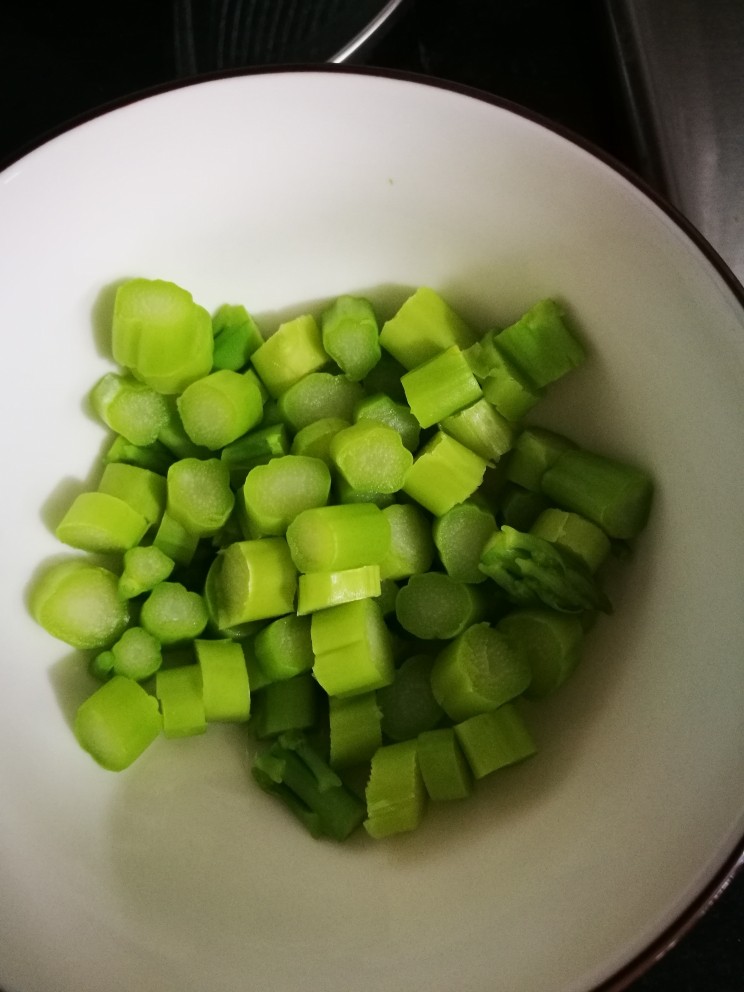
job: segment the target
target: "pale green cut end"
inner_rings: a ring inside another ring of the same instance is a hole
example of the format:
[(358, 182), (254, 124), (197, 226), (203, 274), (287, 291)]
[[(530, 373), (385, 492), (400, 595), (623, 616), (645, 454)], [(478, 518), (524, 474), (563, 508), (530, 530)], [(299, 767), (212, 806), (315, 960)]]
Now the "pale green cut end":
[(402, 305), (394, 316), (384, 324), (380, 334), (380, 345), (408, 370), (414, 368), (452, 345), (464, 349), (475, 343), (477, 336), (469, 326), (435, 290), (421, 286)]
[(123, 632), (129, 621), (129, 605), (118, 592), (118, 578), (115, 573), (82, 558), (54, 564), (44, 572), (32, 588), (30, 598), (30, 610), (35, 620), (51, 635), (78, 649), (100, 649), (110, 646)]
[(114, 676), (82, 703), (77, 712), (74, 725), (74, 733), (82, 748), (90, 754), (99, 765), (108, 770), (120, 771), (130, 766), (153, 742), (161, 733), (162, 723), (157, 699), (149, 694), (136, 682), (122, 676)]

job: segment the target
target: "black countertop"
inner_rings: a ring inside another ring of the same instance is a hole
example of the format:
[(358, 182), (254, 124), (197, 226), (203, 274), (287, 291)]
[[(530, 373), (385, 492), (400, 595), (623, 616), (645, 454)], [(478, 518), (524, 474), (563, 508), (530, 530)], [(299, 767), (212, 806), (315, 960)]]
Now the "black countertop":
[[(415, 71), (477, 87), (537, 111), (595, 143), (665, 193), (653, 151), (640, 139), (629, 109), (604, 4), (598, 0), (513, 0), (496, 3), (485, 0), (411, 0), (380, 40), (362, 56), (368, 64)], [(175, 26), (184, 3), (198, 13), (199, 0), (135, 0), (119, 5), (100, 4), (95, 8), (59, 4), (53, 0), (29, 0), (4, 14), (5, 26), (0, 35), (0, 161), (12, 159), (44, 136), (110, 102), (182, 77), (195, 67), (199, 72), (220, 67), (215, 52), (201, 50), (186, 57)], [(691, 931), (631, 987), (633, 992), (744, 992), (744, 877), (733, 881)], [(319, 47), (308, 56), (320, 62), (335, 55), (338, 38), (331, 38), (327, 53)], [(241, 57), (235, 45), (230, 51), (233, 66)], [(210, 0), (201, 0), (203, 17)], [(229, 0), (221, 0), (224, 9), (229, 11)]]

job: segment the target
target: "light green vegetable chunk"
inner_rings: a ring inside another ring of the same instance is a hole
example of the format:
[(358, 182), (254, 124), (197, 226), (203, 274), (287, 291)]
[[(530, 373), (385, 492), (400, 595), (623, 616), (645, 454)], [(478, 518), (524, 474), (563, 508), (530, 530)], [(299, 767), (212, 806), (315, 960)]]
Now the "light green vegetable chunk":
[(260, 388), (253, 378), (228, 369), (220, 369), (190, 384), (177, 399), (177, 405), (183, 426), (188, 436), (195, 444), (214, 450), (224, 447), (248, 432), (260, 422), (263, 411), (263, 399)]
[(98, 649), (110, 646), (121, 634), (129, 623), (129, 605), (118, 593), (118, 575), (81, 557), (54, 564), (44, 570), (31, 589), (29, 604), (32, 616), (50, 635), (78, 649)]
[(529, 382), (527, 377), (499, 350), (496, 331), (488, 331), (481, 340), (466, 350), (465, 355), (481, 386), (484, 398), (508, 421), (517, 422), (539, 402), (543, 393)]
[(382, 510), (390, 528), (390, 546), (387, 554), (380, 564), (380, 576), (382, 580), (406, 578), (414, 574), (429, 571), (434, 558), (434, 547), (430, 520), (418, 506), (412, 503), (402, 504), (396, 503)]
[(290, 450), (290, 440), (284, 424), (273, 424), (252, 431), (223, 448), (218, 456), (228, 467), (231, 474), (243, 472), (243, 478), (250, 469), (260, 464), (264, 464), (272, 458), (288, 454)]
[(381, 713), (375, 692), (369, 692), (348, 698), (330, 697), (329, 702), (330, 753), (330, 764), (332, 768), (348, 768), (370, 761), (377, 749), (382, 746)]
[(405, 447), (413, 453), (418, 447), (420, 438), (421, 428), (416, 418), (411, 412), (409, 407), (403, 403), (397, 402), (385, 394), (380, 393), (372, 395), (368, 395), (357, 404), (354, 413), (354, 420), (372, 420), (386, 425), (396, 430), (400, 435)]
[(331, 607), (312, 614), (311, 635), (315, 659), (313, 673), (318, 682), (329, 696), (352, 696), (377, 689), (392, 682), (394, 675), (391, 639), (380, 608), (374, 599), (368, 598)]
[(455, 725), (454, 731), (475, 778), (480, 779), (497, 770), (524, 760), (536, 753), (537, 748), (529, 731), (514, 704), (508, 703), (498, 709), (473, 716)]
[(314, 662), (310, 629), (310, 618), (291, 613), (269, 623), (258, 632), (253, 642), (253, 651), (267, 683), (287, 679), (311, 670)]
[(146, 519), (149, 527), (158, 524), (165, 509), (166, 499), (166, 481), (163, 476), (141, 467), (120, 463), (111, 463), (106, 466), (98, 486), (98, 491), (120, 498)]
[(431, 679), (434, 658), (427, 655), (413, 655), (405, 660), (396, 670), (394, 681), (389, 685), (378, 690), (377, 698), (382, 714), (382, 729), (386, 737), (394, 741), (414, 739), (424, 731), (436, 727), (444, 717), (444, 711), (437, 701), (432, 690)]
[(422, 286), (406, 299), (394, 316), (384, 324), (380, 334), (380, 344), (399, 362), (407, 369), (412, 369), (453, 345), (463, 349), (476, 342), (476, 334), (439, 294), (430, 288)]
[(212, 316), (212, 327), (214, 339), (213, 350), (213, 369), (226, 369), (238, 371), (246, 366), (251, 355), (263, 342), (263, 336), (255, 320), (242, 305), (222, 304)]
[(298, 570), (303, 572), (344, 570), (370, 564), (380, 564), (390, 548), (390, 526), (382, 510), (370, 502), (315, 508), (303, 511), (292, 522), (287, 529), (286, 537), (293, 560)]
[(175, 461), (168, 470), (167, 481), (167, 514), (177, 521), (190, 533), (198, 537), (215, 534), (227, 521), (233, 509), (235, 498), (230, 486), (230, 477), (228, 467), (217, 458), (206, 459), (186, 458)]
[(407, 372), (401, 380), (410, 410), (422, 428), (430, 427), (481, 398), (482, 391), (463, 353), (457, 346), (453, 345)]
[(441, 423), (441, 428), (487, 461), (490, 466), (496, 464), (512, 447), (515, 431), (513, 424), (500, 414), (484, 396), (473, 403), (444, 418)]
[(402, 628), (420, 639), (449, 639), (455, 637), (484, 615), (485, 601), (480, 588), (454, 579), (442, 571), (413, 574), (400, 589), (396, 601), (396, 616)]
[(155, 680), (155, 694), (160, 703), (164, 735), (168, 738), (178, 738), (203, 734), (207, 727), (203, 701), (201, 671), (197, 665), (190, 664), (161, 670), (157, 672)]
[(472, 792), (472, 776), (470, 769), (459, 745), (453, 728), (444, 727), (422, 732), (417, 739), (417, 750), (419, 765), (426, 789), (430, 799), (436, 801), (449, 801), (467, 797)]
[(101, 492), (84, 492), (77, 496), (56, 528), (55, 535), (62, 542), (76, 548), (91, 552), (116, 553), (125, 551), (139, 543), (148, 529), (148, 520), (127, 503), (117, 497)]
[(115, 361), (131, 371), (136, 377), (158, 392), (165, 394), (179, 394), (192, 382), (210, 372), (213, 358), (213, 331), (209, 313), (194, 302), (190, 293), (171, 282), (136, 278), (122, 284), (116, 292), (112, 326), (112, 348)]
[(571, 440), (558, 433), (542, 428), (533, 426), (523, 430), (517, 438), (507, 464), (506, 476), (509, 481), (535, 493), (541, 491), (541, 480), (547, 469), (551, 467), (565, 450), (577, 447)]
[(372, 303), (364, 298), (344, 295), (335, 299), (321, 314), (321, 329), (323, 348), (351, 380), (357, 382), (364, 378), (378, 362), (381, 354), (378, 323)]
[(97, 763), (107, 770), (120, 771), (130, 766), (160, 734), (162, 725), (157, 699), (146, 692), (137, 682), (122, 676), (114, 676), (82, 703), (77, 712), (74, 725), (74, 733), (81, 747), (91, 755)]
[(198, 593), (188, 590), (180, 583), (165, 581), (157, 585), (150, 593), (142, 605), (140, 617), (141, 626), (152, 635), (164, 646), (178, 643), (196, 638), (204, 631), (208, 620), (208, 613), (203, 599)]
[(302, 673), (291, 678), (269, 683), (256, 694), (253, 727), (256, 738), (261, 740), (278, 736), (287, 732), (308, 730), (316, 724), (318, 712), (318, 687), (310, 673)]
[(282, 535), (298, 514), (309, 509), (326, 505), (330, 494), (331, 478), (328, 466), (321, 459), (290, 454), (274, 458), (266, 464), (257, 466), (248, 472), (242, 491), (246, 516), (257, 536), (266, 535)]
[(611, 544), (609, 539), (601, 528), (578, 514), (554, 508), (549, 508), (542, 512), (530, 529), (531, 533), (555, 544), (564, 550), (573, 553), (583, 561), (591, 573), (595, 572), (610, 554)]
[(138, 546), (125, 552), (123, 560), (123, 569), (118, 585), (120, 595), (126, 599), (131, 599), (151, 590), (158, 584), (169, 577), (175, 565), (174, 560), (167, 555), (156, 545), (149, 546)]
[(438, 431), (435, 435), (420, 451), (409, 470), (402, 489), (412, 498), (436, 516), (440, 516), (472, 495), (482, 482), (487, 463), (484, 459), (442, 431)]
[(440, 517), (435, 519), (432, 528), (432, 537), (442, 563), (447, 573), (451, 578), (461, 582), (476, 584), (486, 580), (487, 576), (480, 569), (480, 559), (483, 548), (490, 537), (496, 530), (496, 522), (492, 513), (471, 501), (465, 501), (454, 506)]
[(499, 622), (498, 628), (525, 657), (531, 669), (531, 679), (524, 695), (533, 698), (542, 698), (555, 692), (568, 678), (579, 663), (584, 639), (584, 625), (579, 617), (557, 613), (547, 609), (523, 609), (509, 614)]
[(459, 721), (483, 712), (494, 710), (522, 694), (531, 682), (531, 669), (523, 653), (515, 648), (511, 640), (499, 629), (495, 629), (487, 623), (477, 623), (468, 628), (438, 654), (432, 670), (431, 681), (434, 697), (452, 720)]
[(250, 361), (272, 397), (277, 398), (292, 385), (310, 372), (318, 371), (330, 361), (322, 345), (320, 329), (313, 315), (305, 314), (283, 323), (250, 357)]
[(145, 468), (158, 474), (165, 475), (169, 466), (174, 459), (173, 454), (162, 444), (158, 441), (142, 446), (131, 443), (124, 437), (120, 435), (115, 438), (110, 447), (104, 456), (104, 463), (123, 463)]
[(554, 300), (544, 299), (533, 305), (518, 321), (499, 333), (496, 339), (500, 349), (528, 378), (538, 389), (546, 386), (581, 364), (586, 358), (584, 349), (567, 325), (564, 312)]
[(405, 446), (398, 431), (384, 424), (368, 420), (361, 420), (335, 434), (330, 443), (331, 460), (345, 480), (356, 492), (391, 494), (401, 489), (414, 459), (411, 453)]
[(111, 651), (113, 658), (113, 670), (114, 674), (128, 677), (137, 681), (141, 681), (150, 677), (159, 669), (162, 663), (162, 655), (159, 641), (150, 633), (141, 627), (133, 626), (128, 628), (112, 646)]
[(183, 566), (189, 565), (195, 554), (199, 541), (198, 534), (189, 531), (177, 520), (166, 511), (162, 517), (158, 529), (153, 538), (153, 545), (165, 555), (176, 563)]
[(380, 569), (378, 565), (365, 565), (357, 568), (331, 572), (314, 572), (300, 574), (298, 582), (298, 594), (297, 613), (301, 616), (344, 603), (366, 598), (379, 596), (381, 592), (380, 577)]
[(343, 375), (326, 372), (313, 372), (303, 377), (283, 392), (278, 401), (278, 411), (280, 416), (295, 433), (318, 420), (330, 418), (352, 421), (355, 408), (365, 394), (360, 384)]
[(91, 392), (90, 398), (93, 409), (102, 422), (133, 445), (148, 446), (156, 442), (168, 419), (168, 411), (164, 397), (146, 384), (114, 372), (109, 372), (100, 379)]
[(418, 762), (416, 740), (388, 744), (379, 749), (372, 758), (370, 776), (366, 791), (367, 817), (363, 825), (372, 838), (381, 838), (397, 833), (411, 831), (420, 825), (426, 806), (426, 792)]
[(286, 541), (278, 536), (233, 543), (219, 553), (209, 569), (205, 589), (205, 594), (210, 614), (218, 629), (224, 631), (252, 621), (272, 618), (293, 612), (297, 585), (297, 572)]
[(194, 645), (201, 677), (204, 712), (207, 722), (244, 722), (249, 719), (251, 708), (251, 694), (248, 674), (243, 651), (241, 645), (231, 640), (208, 640), (196, 639)]
[(328, 465), (333, 465), (330, 450), (332, 440), (336, 433), (350, 426), (350, 422), (336, 417), (324, 417), (300, 429), (293, 437), (290, 452), (293, 454), (319, 458)]

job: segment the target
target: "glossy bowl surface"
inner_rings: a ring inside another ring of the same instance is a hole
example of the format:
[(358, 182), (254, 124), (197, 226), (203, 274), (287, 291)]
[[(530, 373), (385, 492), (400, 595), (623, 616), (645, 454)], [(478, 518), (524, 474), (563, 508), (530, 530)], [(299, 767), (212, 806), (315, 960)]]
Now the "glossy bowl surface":
[[(620, 169), (535, 118), (476, 93), (387, 74), (326, 69), (264, 72), (214, 79), (134, 101), (61, 134), (0, 173), (0, 294), (4, 341), (0, 425), (4, 470), (0, 685), (0, 984), (6, 992), (230, 992), (249, 987), (268, 992), (585, 992), (596, 987), (617, 988), (662, 947), (724, 880), (741, 852), (744, 833), (744, 611), (741, 481), (744, 476), (744, 310), (741, 289), (703, 241)], [(68, 721), (90, 685), (79, 657), (33, 625), (24, 602), (36, 566), (61, 550), (49, 531), (73, 494), (91, 482), (105, 436), (84, 407), (87, 390), (108, 369), (107, 330), (113, 285), (134, 275), (173, 279), (210, 310), (223, 302), (243, 302), (267, 329), (344, 291), (368, 294), (387, 315), (418, 285), (432, 285), (479, 328), (508, 323), (544, 295), (563, 301), (592, 352), (587, 365), (558, 384), (532, 417), (591, 447), (648, 467), (658, 486), (652, 518), (633, 555), (610, 579), (615, 612), (591, 633), (584, 662), (561, 692), (532, 713), (539, 756), (484, 783), (469, 802), (431, 810), (418, 833), (377, 844), (361, 836), (342, 846), (313, 841), (250, 782), (242, 732), (214, 726), (203, 738), (157, 742), (128, 772), (101, 771), (74, 743)]]

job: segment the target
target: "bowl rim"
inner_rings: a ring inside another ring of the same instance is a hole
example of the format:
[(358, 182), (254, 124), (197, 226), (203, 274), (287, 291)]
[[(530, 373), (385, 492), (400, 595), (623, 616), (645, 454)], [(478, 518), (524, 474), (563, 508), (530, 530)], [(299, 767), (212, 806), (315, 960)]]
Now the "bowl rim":
[[(744, 285), (719, 253), (702, 233), (681, 211), (639, 174), (609, 152), (569, 127), (517, 102), (467, 84), (418, 72), (381, 67), (330, 62), (326, 63), (298, 63), (251, 66), (186, 76), (139, 89), (92, 107), (42, 132), (0, 159), (0, 175), (31, 152), (84, 124), (122, 108), (171, 92), (221, 80), (273, 75), (302, 74), (349, 75), (383, 78), (440, 89), (465, 96), (507, 111), (550, 131), (591, 155), (632, 185), (665, 214), (700, 251), (724, 282), (740, 306), (744, 309)], [(741, 835), (715, 873), (670, 924), (629, 961), (587, 992), (623, 992), (644, 975), (683, 939), (729, 887), (741, 871), (744, 877), (744, 835)]]

